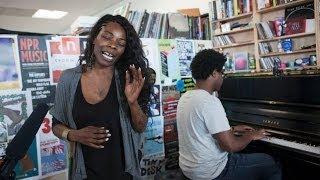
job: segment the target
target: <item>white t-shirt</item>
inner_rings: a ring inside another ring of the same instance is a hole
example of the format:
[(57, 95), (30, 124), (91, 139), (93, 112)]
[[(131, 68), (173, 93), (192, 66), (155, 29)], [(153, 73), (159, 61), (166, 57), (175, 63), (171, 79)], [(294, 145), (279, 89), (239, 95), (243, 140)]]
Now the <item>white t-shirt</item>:
[(179, 146), (179, 164), (185, 176), (191, 179), (201, 180), (204, 179), (214, 179), (220, 174), (226, 165), (228, 158), (228, 153), (220, 148), (217, 141), (212, 135), (225, 131), (230, 130), (230, 126), (224, 109), (219, 99), (204, 90), (198, 89), (186, 92), (179, 100), (177, 111), (177, 123)]

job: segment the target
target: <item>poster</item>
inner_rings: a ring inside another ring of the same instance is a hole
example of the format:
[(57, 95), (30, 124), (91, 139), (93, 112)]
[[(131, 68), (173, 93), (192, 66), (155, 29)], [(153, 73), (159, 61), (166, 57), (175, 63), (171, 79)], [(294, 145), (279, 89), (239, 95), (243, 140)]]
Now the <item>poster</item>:
[(179, 80), (180, 81), (176, 83), (179, 84), (177, 83), (182, 83), (181, 88), (180, 90), (179, 88), (179, 90), (181, 94), (181, 95), (190, 90), (193, 90), (195, 87), (195, 83), (193, 79), (194, 78), (181, 78), (183, 79)]
[(177, 40), (177, 50), (179, 57), (180, 73), (181, 77), (191, 77), (191, 74), (190, 65), (195, 55), (194, 47), (194, 43), (193, 40)]
[(48, 58), (46, 43), (46, 36), (18, 36), (19, 52), (20, 62), (23, 90), (27, 90), (26, 89), (34, 91), (38, 89), (36, 88), (50, 85), (49, 73)]
[(180, 74), (179, 63), (178, 54), (176, 46), (176, 42), (175, 40), (163, 39), (159, 39), (158, 42), (160, 56), (161, 70), (161, 74), (160, 79), (161, 77), (161, 83), (166, 84), (170, 84), (180, 79)]
[(45, 103), (49, 105), (53, 105), (54, 100), (55, 96), (56, 86), (54, 85), (49, 85), (51, 86), (36, 87), (38, 88), (34, 91), (31, 91), (32, 101), (32, 103), (34, 107), (38, 104), (41, 103)]
[(194, 40), (195, 48), (195, 53), (197, 53), (202, 50), (207, 49), (212, 49), (213, 47), (212, 41), (210, 40)]
[(161, 98), (161, 94), (160, 85), (153, 85), (151, 88), (150, 93), (149, 110), (149, 116), (154, 117), (154, 116), (158, 116), (162, 114)]
[(159, 155), (164, 155), (164, 151), (163, 130), (163, 116), (159, 116), (155, 117), (149, 117), (146, 129), (144, 132), (145, 137), (144, 150), (144, 156)]
[(48, 40), (47, 42), (47, 46), (49, 54), (49, 63), (50, 81), (53, 85), (57, 84), (61, 75), (62, 71), (67, 69), (76, 67), (79, 63), (80, 49), (80, 42), (78, 37), (66, 37), (62, 36), (64, 37), (54, 37), (53, 40)]
[(175, 85), (170, 85), (172, 86), (162, 86), (162, 96), (163, 102), (162, 100), (163, 108), (164, 124), (165, 124), (177, 121), (176, 120), (177, 107), (180, 96), (180, 94), (176, 89)]
[(51, 175), (64, 170), (67, 168), (67, 147), (66, 143), (55, 136), (52, 131), (52, 116), (48, 113), (44, 119), (44, 120), (39, 130), (40, 151), (42, 176), (46, 176)]
[(22, 86), (21, 81), (21, 77), (19, 60), (18, 49), (17, 40), (17, 36), (13, 35), (0, 35), (0, 90), (13, 89), (21, 89)]
[(175, 142), (166, 143), (165, 146), (165, 152), (166, 162), (165, 169), (167, 170), (178, 169), (179, 167), (179, 148), (178, 141), (173, 141)]
[[(8, 144), (15, 136), (29, 116), (32, 111), (32, 107), (31, 96), (30, 91), (0, 91), (0, 120), (2, 137), (1, 138), (1, 143), (0, 147), (5, 148)], [(19, 179), (31, 177), (39, 175), (39, 165), (37, 149), (37, 136), (32, 143), (25, 157), (19, 161), (15, 169), (16, 174), (16, 178)], [(4, 150), (2, 149), (0, 152)]]
[(153, 180), (155, 175), (160, 173), (164, 171), (165, 171), (165, 157), (163, 156), (146, 156), (148, 157), (143, 157), (140, 163), (141, 169), (141, 175), (143, 180)]
[(156, 39), (145, 38), (141, 38), (142, 45), (145, 55), (148, 60), (149, 64), (149, 67), (156, 71), (156, 84), (160, 84), (161, 82), (160, 78), (161, 76), (161, 69), (158, 45), (158, 40)]
[(46, 44), (46, 40), (50, 36), (18, 36), (19, 48), (20, 63), (22, 79), (22, 83), (23, 87), (22, 90), (30, 90), (31, 92), (33, 106), (35, 106), (39, 103), (46, 103), (53, 102), (54, 97), (55, 93), (55, 86), (50, 86), (50, 76), (49, 71), (48, 56)]

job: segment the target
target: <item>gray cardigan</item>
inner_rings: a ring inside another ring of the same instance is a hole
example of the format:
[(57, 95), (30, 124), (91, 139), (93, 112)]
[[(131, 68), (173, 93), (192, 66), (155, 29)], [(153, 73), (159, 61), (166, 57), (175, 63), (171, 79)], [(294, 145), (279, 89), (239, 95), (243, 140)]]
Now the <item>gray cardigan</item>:
[[(139, 133), (132, 129), (130, 120), (126, 112), (129, 112), (128, 106), (127, 106), (121, 101), (123, 94), (120, 89), (120, 83), (119, 76), (117, 70), (115, 72), (115, 78), (116, 82), (119, 106), (120, 121), (122, 133), (124, 151), (125, 161), (125, 171), (131, 174), (136, 179), (140, 179), (140, 162), (138, 156), (138, 152), (143, 145), (143, 133)], [(73, 106), (76, 89), (81, 76), (81, 65), (71, 69), (65, 70), (61, 76), (56, 90), (54, 106), (50, 109), (50, 114), (63, 123), (73, 129), (77, 129), (72, 113)], [(84, 161), (83, 155), (80, 143), (69, 142), (69, 179), (79, 180), (87, 177)], [(103, 163), (102, 161), (97, 163)]]

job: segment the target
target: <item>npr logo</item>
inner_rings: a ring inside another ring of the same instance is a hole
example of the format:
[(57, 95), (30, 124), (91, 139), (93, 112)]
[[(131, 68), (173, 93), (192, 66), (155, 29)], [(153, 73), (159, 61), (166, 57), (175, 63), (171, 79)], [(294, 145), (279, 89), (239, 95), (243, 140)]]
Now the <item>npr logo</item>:
[(75, 37), (62, 37), (62, 42), (63, 54), (68, 55), (80, 55), (80, 45), (79, 38)]

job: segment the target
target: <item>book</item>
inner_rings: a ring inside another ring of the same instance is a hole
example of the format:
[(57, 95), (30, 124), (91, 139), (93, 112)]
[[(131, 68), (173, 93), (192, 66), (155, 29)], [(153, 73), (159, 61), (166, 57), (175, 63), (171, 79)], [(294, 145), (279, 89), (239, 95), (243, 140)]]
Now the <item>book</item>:
[(169, 39), (182, 38), (188, 39), (190, 38), (189, 31), (189, 27), (188, 20), (187, 16), (183, 15), (179, 13), (169, 13), (168, 18), (169, 22), (168, 35)]
[(247, 70), (249, 69), (248, 64), (248, 52), (234, 52), (234, 59), (233, 57), (234, 61), (234, 67), (235, 71), (240, 71)]

